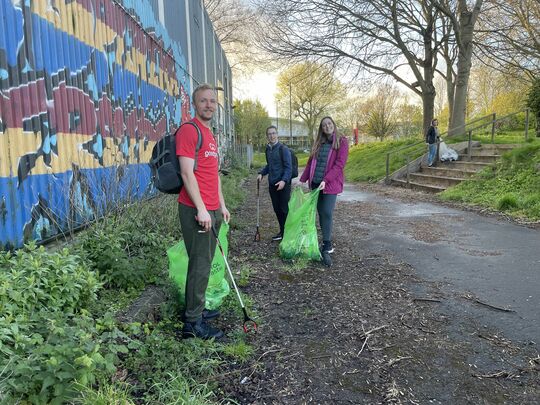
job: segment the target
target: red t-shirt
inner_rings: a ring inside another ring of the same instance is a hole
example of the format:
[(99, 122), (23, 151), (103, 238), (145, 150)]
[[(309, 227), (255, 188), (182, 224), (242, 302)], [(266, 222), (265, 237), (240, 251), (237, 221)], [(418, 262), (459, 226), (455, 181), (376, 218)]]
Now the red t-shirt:
[[(194, 172), (199, 188), (201, 197), (207, 210), (215, 210), (220, 207), (218, 181), (218, 154), (217, 143), (210, 129), (203, 125), (196, 117), (193, 121), (200, 129), (202, 136), (202, 144), (199, 150), (197, 160), (197, 166)], [(177, 156), (182, 156), (194, 159), (198, 137), (197, 130), (191, 125), (183, 125), (176, 133), (176, 152)], [(195, 207), (184, 186), (179, 193), (178, 202), (191, 207)]]

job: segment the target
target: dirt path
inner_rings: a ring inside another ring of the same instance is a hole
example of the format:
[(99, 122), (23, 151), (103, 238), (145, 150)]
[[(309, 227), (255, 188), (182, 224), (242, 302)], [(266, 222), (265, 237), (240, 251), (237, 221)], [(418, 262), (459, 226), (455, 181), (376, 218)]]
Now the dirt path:
[[(458, 288), (448, 288), (449, 282), (429, 277), (411, 265), (410, 257), (425, 254), (430, 245), (420, 237), (414, 251), (401, 252), (382, 245), (378, 248), (374, 238), (375, 233), (395, 232), (395, 217), (381, 215), (386, 207), (371, 200), (347, 198), (338, 201), (335, 216), (335, 265), (329, 269), (311, 261), (305, 269), (299, 264), (283, 262), (278, 255), (278, 245), (269, 240), (278, 227), (266, 191), (261, 202), (261, 242), (254, 242), (255, 198), (251, 195), (237, 215), (237, 228), (231, 232), (231, 255), (234, 268), (251, 269), (249, 283), (244, 289), (251, 297), (260, 319), (260, 333), (249, 338), (257, 352), (252, 362), (225, 369), (221, 386), (226, 396), (240, 403), (268, 404), (273, 403), (302, 404), (375, 403), (530, 404), (540, 399), (540, 359), (537, 345), (528, 339), (510, 340), (489, 322), (483, 324), (476, 311), (479, 305), (474, 296), (467, 296)], [(441, 235), (431, 231), (430, 217), (408, 224), (408, 231), (440, 241)], [(506, 312), (484, 306), (498, 316), (507, 316)], [(254, 184), (247, 182), (248, 189), (254, 189)], [(407, 195), (408, 203), (415, 199)]]

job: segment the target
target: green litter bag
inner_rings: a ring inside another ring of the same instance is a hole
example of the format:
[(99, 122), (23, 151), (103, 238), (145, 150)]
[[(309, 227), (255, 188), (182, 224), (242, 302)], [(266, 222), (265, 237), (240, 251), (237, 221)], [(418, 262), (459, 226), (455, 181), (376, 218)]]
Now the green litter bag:
[[(216, 245), (216, 250), (211, 267), (211, 271), (207, 288), (205, 295), (206, 299), (205, 307), (212, 310), (217, 308), (221, 305), (223, 300), (230, 293), (230, 288), (225, 276), (226, 269), (224, 260)], [(185, 306), (185, 289), (188, 266), (188, 257), (184, 242), (182, 239), (181, 241), (167, 250), (169, 262), (169, 275), (178, 289), (180, 305)], [(220, 228), (219, 236), (218, 237), (226, 255), (228, 251), (228, 244), (227, 235), (229, 228), (229, 224), (223, 222)]]
[(303, 258), (320, 261), (321, 257), (319, 249), (316, 225), (316, 210), (319, 193), (318, 189), (312, 191), (308, 193), (304, 193), (300, 187), (296, 187), (293, 191), (288, 205), (289, 211), (285, 224), (284, 235), (279, 247), (281, 257), (288, 259), (297, 258)]

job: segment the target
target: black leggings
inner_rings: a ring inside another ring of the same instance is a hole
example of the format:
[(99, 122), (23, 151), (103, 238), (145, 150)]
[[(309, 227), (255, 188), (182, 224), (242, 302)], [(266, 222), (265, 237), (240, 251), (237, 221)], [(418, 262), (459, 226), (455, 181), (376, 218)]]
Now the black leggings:
[[(332, 242), (333, 215), (334, 209), (336, 204), (337, 194), (323, 194), (322, 190), (319, 195), (317, 205), (317, 209), (319, 216), (319, 221), (322, 233), (323, 242)], [(312, 183), (311, 186), (312, 190), (317, 188), (321, 184)]]

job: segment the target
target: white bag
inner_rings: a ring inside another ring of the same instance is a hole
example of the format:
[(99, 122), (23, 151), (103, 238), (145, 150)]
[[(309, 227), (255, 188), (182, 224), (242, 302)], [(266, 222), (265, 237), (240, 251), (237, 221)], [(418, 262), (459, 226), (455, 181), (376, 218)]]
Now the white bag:
[(458, 160), (458, 153), (454, 150), (448, 147), (445, 143), (446, 142), (440, 142), (439, 149), (439, 157), (441, 161), (454, 161)]

